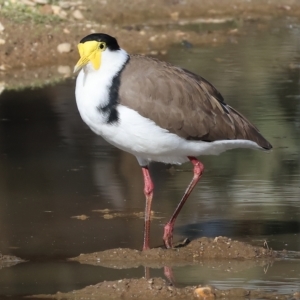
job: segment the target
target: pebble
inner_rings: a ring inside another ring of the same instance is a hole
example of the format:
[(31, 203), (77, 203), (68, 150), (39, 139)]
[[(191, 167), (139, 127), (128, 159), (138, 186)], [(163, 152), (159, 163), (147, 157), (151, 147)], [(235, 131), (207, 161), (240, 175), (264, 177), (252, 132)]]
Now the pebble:
[(58, 15), (59, 15), (59, 14), (61, 11), (61, 7), (56, 5), (51, 5), (51, 6), (53, 13), (53, 14)]
[(60, 1), (59, 4), (60, 7), (64, 9), (69, 9), (72, 5), (72, 3), (67, 1)]
[(150, 50), (150, 55), (155, 55), (153, 56), (158, 55), (158, 51), (154, 50), (152, 50), (151, 52)]
[(4, 31), (5, 28), (4, 27), (0, 21), (0, 32)]
[(184, 48), (189, 49), (193, 47), (193, 44), (186, 40), (182, 40), (181, 44), (182, 44)]
[(82, 4), (82, 1), (76, 1), (78, 2), (72, 1), (59, 1), (59, 6), (65, 9), (69, 9), (80, 5)]
[(103, 217), (105, 219), (112, 219), (114, 216), (110, 214), (104, 214)]
[(52, 10), (54, 15), (56, 15), (60, 17), (61, 18), (66, 18), (67, 14), (60, 6), (55, 5), (51, 5)]
[(58, 66), (58, 70), (57, 68), (58, 73), (62, 74), (66, 76), (70, 76), (71, 72), (71, 70), (70, 66), (67, 66), (62, 65)]
[(60, 53), (67, 53), (71, 51), (71, 44), (69, 43), (62, 43), (57, 46), (57, 51)]
[(172, 20), (177, 21), (179, 18), (179, 12), (175, 11), (177, 12), (174, 12), (170, 13), (170, 16)]
[(0, 39), (0, 45), (6, 44), (4, 43), (7, 42), (3, 39)]
[(21, 3), (28, 6), (34, 6), (37, 4), (35, 2), (28, 0), (22, 0)]
[(149, 38), (150, 43), (151, 42), (153, 42), (157, 39), (157, 35), (155, 35)]
[(194, 296), (203, 300), (215, 299), (215, 296), (210, 287), (199, 287), (194, 290)]
[(49, 2), (49, 0), (34, 0), (35, 3), (40, 4), (48, 4)]
[(77, 216), (73, 216), (70, 218), (74, 218), (79, 220), (83, 220), (83, 221), (89, 218), (88, 216), (84, 215), (81, 215)]
[(72, 15), (73, 15), (74, 18), (80, 20), (84, 19), (84, 17), (80, 10), (75, 10)]

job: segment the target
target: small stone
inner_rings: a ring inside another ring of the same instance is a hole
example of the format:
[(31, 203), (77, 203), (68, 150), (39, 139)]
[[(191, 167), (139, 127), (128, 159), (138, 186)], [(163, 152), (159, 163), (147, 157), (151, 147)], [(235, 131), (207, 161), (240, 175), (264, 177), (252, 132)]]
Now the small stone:
[(157, 39), (157, 35), (155, 35), (149, 38), (150, 43), (151, 42), (153, 42)]
[(151, 52), (150, 50), (150, 55), (154, 55), (152, 56), (158, 55), (158, 51), (154, 50), (152, 50)]
[(59, 1), (59, 6), (64, 9), (69, 9), (72, 5), (70, 2), (66, 1)]
[(0, 21), (0, 32), (3, 32), (5, 28), (4, 27), (2, 23)]
[(110, 212), (111, 210), (107, 208), (106, 209), (94, 210), (92, 211), (95, 212), (104, 213), (105, 214)]
[(52, 10), (55, 15), (58, 15), (60, 12), (61, 11), (61, 7), (60, 7), (56, 5), (51, 5)]
[(0, 39), (0, 45), (6, 44), (4, 43), (7, 42), (3, 39)]
[(177, 21), (179, 17), (179, 12), (172, 12), (171, 14), (170, 12), (170, 16), (172, 20)]
[(66, 76), (70, 76), (71, 72), (71, 70), (70, 66), (65, 66), (62, 65), (58, 66), (58, 70), (57, 68), (58, 73), (62, 74)]
[(232, 29), (227, 32), (230, 34), (236, 34), (240, 31), (236, 28)]
[(203, 300), (206, 300), (215, 299), (215, 296), (210, 287), (199, 287), (201, 288), (196, 288), (194, 291), (194, 296)]
[(112, 219), (114, 216), (111, 214), (104, 214), (103, 217), (105, 219)]
[(35, 3), (40, 4), (47, 4), (50, 2), (47, 0), (34, 0)]
[(48, 15), (52, 14), (53, 12), (51, 6), (52, 5), (46, 5), (48, 4), (41, 6), (39, 10), (41, 14)]
[(295, 292), (293, 295), (294, 299), (299, 300), (300, 298), (300, 292)]
[(22, 0), (22, 2), (21, 0), (22, 4), (29, 6), (35, 6), (36, 5), (33, 1), (27, 0)]
[(5, 71), (6, 70), (6, 66), (4, 65), (0, 65), (0, 71)]
[(53, 12), (53, 14), (59, 16), (60, 18), (64, 18), (68, 15), (67, 14), (64, 10), (62, 10), (60, 6), (55, 5), (51, 5), (51, 8)]
[(74, 18), (80, 20), (84, 19), (84, 17), (80, 10), (75, 10), (72, 15), (73, 15)]
[(69, 34), (70, 32), (70, 30), (66, 28), (64, 28), (63, 31), (64, 33)]
[(60, 53), (69, 53), (71, 50), (71, 44), (69, 43), (62, 43), (57, 46), (57, 51)]
[(80, 215), (78, 216), (74, 216), (70, 217), (73, 218), (81, 220), (85, 220), (89, 218), (88, 216), (84, 215)]
[(283, 10), (290, 11), (291, 10), (291, 6), (286, 5), (282, 5), (278, 7)]

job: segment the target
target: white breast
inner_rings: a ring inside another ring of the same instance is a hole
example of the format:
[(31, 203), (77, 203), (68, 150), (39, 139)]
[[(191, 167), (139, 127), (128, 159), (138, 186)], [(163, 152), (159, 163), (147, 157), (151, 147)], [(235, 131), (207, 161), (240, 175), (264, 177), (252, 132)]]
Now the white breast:
[(92, 64), (88, 63), (80, 72), (76, 81), (76, 88), (75, 92), (78, 109), (83, 120), (94, 132), (106, 121), (106, 117), (98, 108), (106, 105), (109, 100), (109, 89), (112, 83), (113, 78), (121, 69), (128, 58), (128, 54), (124, 50), (114, 51), (108, 51), (108, 49), (102, 53), (100, 70), (94, 70)]

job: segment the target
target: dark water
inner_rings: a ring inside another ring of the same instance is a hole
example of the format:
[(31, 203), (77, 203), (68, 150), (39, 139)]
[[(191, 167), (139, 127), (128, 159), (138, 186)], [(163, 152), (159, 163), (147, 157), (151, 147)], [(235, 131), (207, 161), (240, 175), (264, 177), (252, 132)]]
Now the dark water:
[[(0, 97), (0, 253), (11, 254), (30, 260), (26, 263), (0, 270), (0, 296), (68, 291), (107, 280), (144, 276), (144, 269), (115, 270), (66, 262), (65, 258), (80, 254), (118, 247), (142, 248), (143, 220), (132, 214), (144, 210), (143, 180), (140, 169), (134, 157), (111, 146), (90, 131), (81, 120), (75, 105), (73, 79), (54, 86), (36, 90), (4, 91)], [(266, 240), (269, 247), (278, 250), (300, 251), (300, 54), (300, 26), (288, 21), (274, 24), (271, 29), (261, 30), (254, 24), (248, 25), (248, 34), (218, 47), (186, 48), (175, 45), (164, 59), (200, 74), (210, 81), (221, 91), (227, 102), (248, 117), (274, 146), (274, 150), (270, 154), (249, 150), (236, 150), (214, 157), (203, 157), (202, 161), (206, 167), (204, 176), (181, 213), (176, 224), (175, 239), (223, 235), (262, 246)], [(232, 287), (259, 287), (284, 293), (291, 293), (300, 288), (300, 261), (290, 258), (264, 267), (255, 265), (229, 262), (238, 266), (219, 269), (217, 265), (190, 266), (173, 268), (177, 286), (209, 283), (221, 288)], [(151, 231), (151, 246), (161, 245), (163, 226), (170, 216), (192, 176), (192, 167), (188, 164), (171, 169), (161, 164), (152, 164), (151, 169), (156, 187), (153, 208), (158, 218), (153, 220)], [(106, 220), (101, 213), (93, 210), (107, 209), (127, 214)], [(163, 270), (151, 270), (151, 276), (163, 276)], [(84, 221), (70, 217), (84, 214), (90, 217)]]

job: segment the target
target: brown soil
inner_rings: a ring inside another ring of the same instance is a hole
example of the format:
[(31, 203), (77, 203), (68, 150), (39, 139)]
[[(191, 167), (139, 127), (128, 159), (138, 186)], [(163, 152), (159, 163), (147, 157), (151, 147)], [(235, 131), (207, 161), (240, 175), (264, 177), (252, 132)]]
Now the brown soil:
[[(193, 44), (211, 44), (222, 43), (230, 40), (232, 35), (236, 36), (243, 33), (241, 28), (213, 30), (200, 32), (182, 30), (180, 24), (187, 22), (213, 22), (226, 22), (226, 20), (246, 20), (254, 21), (287, 16), (300, 16), (300, 2), (296, 0), (254, 0), (250, 1), (242, 0), (212, 0), (202, 1), (200, 6), (198, 0), (179, 1), (175, 0), (151, 0), (120, 1), (114, 0), (106, 1), (88, 0), (83, 2), (82, 12), (85, 19), (77, 20), (69, 16), (63, 20), (44, 24), (33, 21), (13, 22), (0, 11), (0, 21), (5, 28), (0, 34), (0, 38), (6, 41), (0, 45), (0, 81), (5, 83), (6, 88), (16, 88), (24, 86), (42, 84), (65, 77), (72, 76), (72, 67), (78, 58), (76, 45), (82, 37), (93, 32), (105, 32), (117, 37), (122, 47), (132, 53), (156, 54), (160, 52), (165, 53), (170, 44), (181, 43), (184, 39)], [(61, 54), (57, 50), (57, 46), (65, 41), (71, 44), (70, 52)], [(49, 8), (41, 6), (40, 11), (45, 14), (49, 13)], [(156, 26), (169, 24), (179, 25), (171, 28), (166, 26)], [(60, 66), (70, 66), (64, 70), (56, 70)], [(70, 15), (72, 7), (65, 11)], [(47, 70), (49, 66), (53, 66), (51, 70)]]
[(286, 295), (258, 290), (249, 290), (242, 288), (233, 288), (225, 290), (219, 290), (214, 287), (207, 286), (203, 287), (199, 286), (191, 286), (183, 288), (178, 288), (172, 284), (172, 266), (177, 265), (196, 264), (209, 265), (216, 270), (229, 270), (233, 273), (242, 269), (250, 268), (258, 264), (262, 266), (271, 262), (277, 257), (289, 254), (287, 253), (276, 253), (271, 250), (260, 247), (252, 246), (242, 242), (234, 241), (226, 237), (218, 237), (214, 239), (210, 238), (202, 238), (195, 240), (184, 246), (173, 249), (168, 249), (156, 248), (145, 251), (141, 251), (129, 249), (112, 249), (90, 254), (83, 254), (70, 260), (77, 261), (81, 263), (117, 268), (131, 268), (141, 265), (145, 266), (146, 274), (149, 274), (148, 267), (164, 267), (165, 273), (169, 281), (158, 278), (123, 279), (116, 281), (105, 281), (92, 286), (66, 293), (58, 292), (52, 295), (33, 295), (28, 298), (48, 299), (132, 299), (130, 298), (142, 299), (166, 299), (170, 298), (175, 299), (246, 299), (299, 299), (299, 293)]
[(154, 248), (146, 251), (142, 251), (125, 248), (112, 249), (89, 254), (83, 254), (69, 260), (77, 261), (81, 263), (118, 268), (123, 268), (136, 267), (140, 265), (155, 267), (154, 266), (160, 267), (165, 265), (172, 266), (181, 264), (194, 263), (200, 262), (204, 259), (234, 259), (259, 260), (264, 261), (276, 258), (276, 255), (274, 251), (261, 247), (257, 247), (241, 242), (232, 240), (226, 237), (208, 238), (204, 237), (195, 240), (191, 242), (186, 246), (172, 249)]
[(105, 281), (92, 286), (89, 286), (83, 289), (66, 293), (61, 293), (59, 292), (53, 295), (38, 295), (30, 296), (27, 298), (50, 299), (123, 299), (176, 299), (204, 299), (208, 300), (217, 299), (275, 299), (281, 300), (290, 299), (299, 299), (299, 293), (295, 293), (294, 295), (283, 295), (270, 292), (266, 292), (258, 290), (248, 290), (241, 288), (235, 288), (224, 290), (220, 290), (209, 286), (203, 287), (197, 286), (193, 286), (182, 288), (177, 288), (171, 285), (161, 278), (153, 278), (149, 279), (143, 278), (138, 279), (126, 279), (115, 281)]

